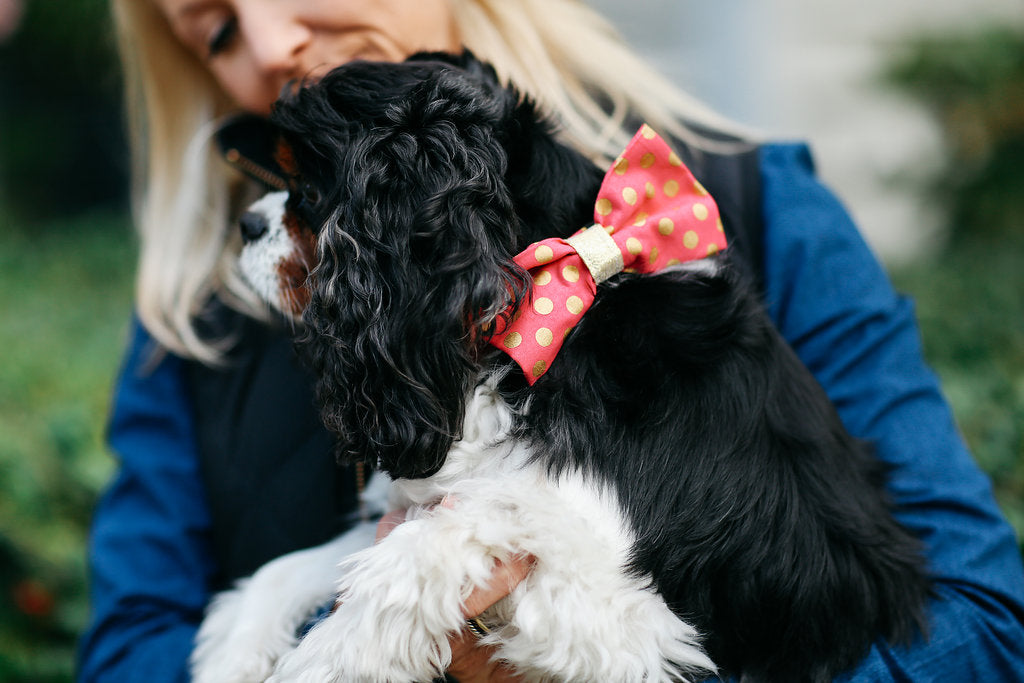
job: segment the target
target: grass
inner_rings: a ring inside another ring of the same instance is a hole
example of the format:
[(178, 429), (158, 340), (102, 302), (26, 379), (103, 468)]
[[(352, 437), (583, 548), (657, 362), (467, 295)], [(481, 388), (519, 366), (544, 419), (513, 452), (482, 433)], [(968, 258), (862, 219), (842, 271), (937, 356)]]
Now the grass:
[[(89, 516), (96, 497), (115, 466), (103, 444), (102, 431), (130, 314), (134, 243), (125, 219), (119, 215), (98, 214), (30, 230), (0, 223), (0, 349), (0, 537), (0, 681), (70, 681), (75, 640), (87, 616), (85, 548)], [(939, 373), (965, 435), (981, 465), (992, 475), (999, 501), (1021, 535), (1024, 530), (1024, 277), (1019, 265), (1024, 259), (1024, 239), (999, 245), (967, 240), (956, 252), (893, 273), (895, 283), (917, 299), (927, 357)]]

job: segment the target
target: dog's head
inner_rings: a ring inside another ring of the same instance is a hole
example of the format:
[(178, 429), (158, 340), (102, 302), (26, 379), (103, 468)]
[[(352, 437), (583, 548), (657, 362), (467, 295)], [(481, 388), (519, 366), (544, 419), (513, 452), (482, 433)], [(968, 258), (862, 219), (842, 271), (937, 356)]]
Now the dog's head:
[(303, 345), (318, 377), (318, 394), (325, 422), (338, 436), (345, 457), (373, 462), (397, 477), (420, 477), (435, 473), (462, 426), (465, 395), (478, 375), (489, 325), (527, 295), (531, 280), (511, 259), (519, 249), (537, 238), (571, 233), (585, 223), (601, 176), (600, 169), (556, 140), (532, 103), (498, 81), (493, 70), (473, 57), (424, 54), (399, 64), (352, 62), (282, 98), (270, 119), (284, 138), (278, 161), (292, 177), (292, 191), (265, 196), (241, 221), (248, 243), (241, 258), (242, 271), (266, 299), (304, 322)]

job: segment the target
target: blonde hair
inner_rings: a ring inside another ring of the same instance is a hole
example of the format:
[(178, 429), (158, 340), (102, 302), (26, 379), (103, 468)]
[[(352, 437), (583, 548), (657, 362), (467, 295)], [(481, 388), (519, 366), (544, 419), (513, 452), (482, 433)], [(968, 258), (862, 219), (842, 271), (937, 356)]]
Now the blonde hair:
[[(183, 356), (216, 363), (224, 349), (224, 343), (202, 338), (195, 330), (195, 318), (213, 293), (238, 310), (259, 317), (265, 309), (239, 280), (233, 266), (239, 245), (236, 231), (228, 228), (232, 211), (242, 201), (243, 181), (218, 160), (210, 140), (217, 120), (234, 108), (203, 64), (175, 38), (162, 12), (146, 0), (111, 0), (124, 68), (130, 137), (133, 149), (134, 210), (141, 241), (137, 279), (136, 306), (143, 324), (165, 348)], [(701, 148), (708, 142), (691, 132), (681, 121), (727, 130), (737, 129), (670, 84), (626, 46), (606, 20), (578, 0), (449, 0), (462, 42), (557, 118), (569, 142), (594, 159), (610, 159), (628, 139), (625, 120), (642, 118), (656, 128)]]

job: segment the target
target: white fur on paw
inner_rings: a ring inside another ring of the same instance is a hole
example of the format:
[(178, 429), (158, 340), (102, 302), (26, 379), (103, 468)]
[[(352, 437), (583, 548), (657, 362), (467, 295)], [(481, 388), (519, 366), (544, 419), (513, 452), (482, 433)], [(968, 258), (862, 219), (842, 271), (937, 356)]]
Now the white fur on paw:
[(549, 576), (540, 578), (540, 583), (549, 582), (554, 594), (535, 584), (522, 598), (516, 609), (514, 625), (499, 630), (496, 635), (504, 641), (499, 648), (498, 655), (514, 664), (527, 680), (588, 681), (642, 681), (646, 683), (703, 680), (716, 669), (701, 647), (695, 630), (672, 613), (660, 596), (636, 583), (608, 593), (598, 590), (589, 593), (581, 586)]
[(425, 528), (424, 519), (404, 523), (376, 546), (353, 556), (343, 563), (339, 608), (310, 631), (294, 650), (282, 657), (270, 681), (274, 683), (338, 683), (356, 681), (363, 683), (386, 683), (433, 680), (447, 668), (451, 654), (446, 637), (462, 625), (460, 580), (432, 570), (428, 559), (439, 554), (417, 552), (413, 549)]
[(285, 555), (265, 565), (249, 579), (239, 582), (235, 589), (220, 594), (213, 600), (197, 636), (197, 645), (192, 657), (192, 671), (195, 683), (252, 683), (266, 681), (281, 657), (295, 648), (297, 641), (296, 633), (319, 608), (333, 600), (340, 571), (337, 565), (340, 559), (372, 544), (376, 530), (376, 523), (366, 522), (357, 525), (344, 534), (323, 545)]
[(280, 656), (294, 647), (296, 640), (294, 636), (259, 624), (244, 625), (240, 620), (247, 582), (241, 582), (238, 588), (219, 594), (212, 603), (196, 638), (196, 647), (190, 659), (194, 683), (263, 683), (271, 673)]

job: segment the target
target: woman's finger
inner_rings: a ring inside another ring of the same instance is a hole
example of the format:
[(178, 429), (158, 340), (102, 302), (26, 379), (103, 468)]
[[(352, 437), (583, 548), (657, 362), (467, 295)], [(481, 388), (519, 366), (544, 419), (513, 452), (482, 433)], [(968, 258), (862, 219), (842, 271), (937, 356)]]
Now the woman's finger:
[(535, 559), (532, 555), (524, 554), (517, 554), (512, 556), (506, 561), (496, 560), (490, 578), (485, 586), (475, 588), (466, 599), (463, 609), (463, 614), (467, 617), (477, 616), (492, 605), (508, 595), (526, 576), (533, 567)]
[(495, 651), (492, 647), (480, 645), (472, 635), (464, 631), (448, 639), (452, 648), (452, 662), (447, 672), (460, 683), (513, 683), (521, 680), (508, 666), (499, 661), (492, 659)]
[(382, 516), (377, 525), (376, 532), (375, 543), (379, 541), (391, 533), (397, 526), (406, 521), (407, 510), (405, 509), (391, 511)]

